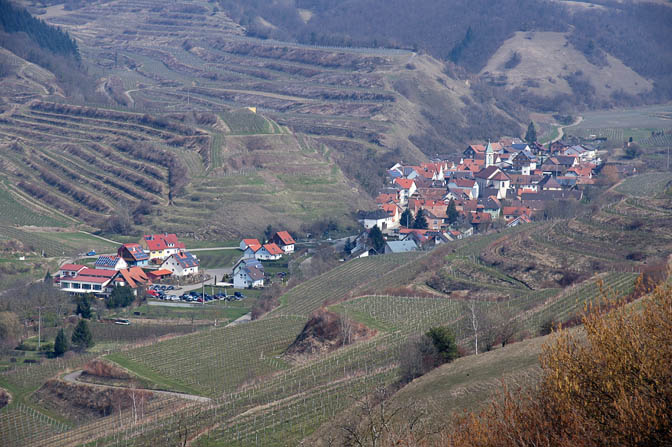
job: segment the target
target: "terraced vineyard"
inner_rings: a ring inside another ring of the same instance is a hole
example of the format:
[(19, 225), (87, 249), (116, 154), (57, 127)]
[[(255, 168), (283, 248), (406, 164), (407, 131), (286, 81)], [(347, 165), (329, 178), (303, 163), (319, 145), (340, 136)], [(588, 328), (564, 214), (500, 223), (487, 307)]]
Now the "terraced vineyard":
[(626, 178), (616, 189), (619, 192), (636, 197), (641, 197), (648, 198), (660, 194), (672, 181), (672, 173), (658, 172), (649, 172), (651, 173), (642, 174)]
[(366, 288), (368, 282), (378, 280), (381, 276), (392, 280), (398, 272), (397, 268), (404, 269), (415, 259), (419, 257), (418, 253), (401, 254), (369, 257), (352, 260), (322, 275), (296, 286), (280, 298), (281, 306), (273, 311), (270, 315), (296, 315), (307, 316), (324, 304), (344, 299), (356, 288)]
[(279, 317), (271, 318), (241, 326), (211, 330), (177, 338), (153, 345), (135, 349), (119, 354), (115, 354), (112, 359), (130, 368), (139, 367), (168, 378), (196, 392), (212, 396), (219, 396), (226, 392), (233, 392), (248, 382), (252, 383), (265, 376), (284, 369), (286, 365), (283, 361), (276, 358), (294, 339), (299, 332), (304, 322), (301, 318)]

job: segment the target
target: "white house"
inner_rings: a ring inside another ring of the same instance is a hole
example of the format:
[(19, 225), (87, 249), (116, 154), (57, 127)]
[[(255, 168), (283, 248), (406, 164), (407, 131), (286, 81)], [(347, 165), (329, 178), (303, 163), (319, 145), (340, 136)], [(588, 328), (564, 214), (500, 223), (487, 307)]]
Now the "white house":
[(370, 229), (375, 226), (377, 226), (382, 230), (387, 228), (387, 223), (390, 216), (389, 216), (387, 212), (381, 209), (378, 209), (374, 211), (360, 211), (358, 214), (358, 220), (366, 229)]
[(278, 245), (273, 243), (263, 245), (260, 249), (255, 252), (255, 258), (259, 260), (277, 260), (281, 258), (284, 252)]
[(286, 231), (279, 231), (274, 234), (272, 238), (272, 242), (278, 245), (282, 249), (285, 254), (289, 254), (294, 252), (295, 246), (295, 241), (290, 234)]
[(127, 262), (122, 258), (118, 256), (99, 256), (95, 263), (95, 268), (100, 269), (116, 270), (120, 270), (128, 268)]
[(170, 270), (174, 276), (180, 277), (198, 273), (199, 263), (198, 259), (189, 252), (185, 251), (181, 251), (171, 255), (162, 263), (160, 268), (163, 269)]
[[(116, 271), (107, 269), (93, 269), (84, 267), (74, 275), (61, 276), (59, 286), (63, 292), (81, 294), (91, 293), (100, 294), (105, 293), (105, 290), (117, 273)], [(65, 265), (61, 268), (66, 267), (66, 272), (72, 265)]]
[(241, 266), (235, 274), (233, 278), (234, 288), (242, 289), (247, 288), (256, 288), (264, 286), (264, 275), (263, 271), (254, 266)]
[(393, 185), (399, 189), (400, 204), (403, 205), (407, 203), (409, 198), (416, 192), (417, 188), (416, 183), (412, 179), (406, 178), (398, 178), (393, 180)]

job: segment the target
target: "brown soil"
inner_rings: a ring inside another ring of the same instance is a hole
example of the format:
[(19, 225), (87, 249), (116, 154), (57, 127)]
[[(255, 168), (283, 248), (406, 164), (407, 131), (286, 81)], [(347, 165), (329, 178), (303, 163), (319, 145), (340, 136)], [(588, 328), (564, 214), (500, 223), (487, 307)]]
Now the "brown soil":
[(117, 388), (103, 388), (74, 384), (55, 379), (51, 379), (32, 395), (31, 399), (47, 409), (58, 413), (66, 418), (80, 423), (97, 419), (121, 411), (133, 408), (135, 398), (136, 408), (143, 408), (148, 401), (156, 397), (148, 391)]
[(1, 388), (0, 389), (0, 409), (1, 409), (6, 406), (11, 402), (11, 395), (5, 390)]
[(315, 312), (295, 340), (286, 351), (285, 356), (292, 360), (303, 361), (319, 355), (333, 351), (343, 346), (367, 339), (375, 335), (377, 331), (369, 329), (365, 326), (322, 308)]

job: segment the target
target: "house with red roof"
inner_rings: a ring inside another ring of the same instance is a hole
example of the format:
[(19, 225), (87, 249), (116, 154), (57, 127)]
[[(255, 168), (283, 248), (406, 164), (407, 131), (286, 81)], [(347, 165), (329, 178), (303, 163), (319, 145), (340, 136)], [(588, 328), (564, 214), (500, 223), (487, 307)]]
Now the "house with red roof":
[(66, 263), (61, 266), (58, 271), (56, 277), (60, 279), (64, 278), (73, 277), (77, 275), (80, 271), (86, 268), (86, 266), (78, 264)]
[(286, 254), (293, 253), (296, 243), (292, 236), (286, 231), (278, 231), (273, 235), (271, 239), (273, 243), (277, 244), (282, 250)]
[(398, 188), (399, 192), (400, 204), (405, 205), (410, 197), (416, 192), (417, 188), (415, 181), (410, 179), (404, 179), (398, 178), (393, 181), (393, 185)]
[[(60, 289), (64, 292), (74, 294), (82, 294), (93, 293), (99, 295), (107, 294), (106, 288), (111, 282), (114, 277), (118, 272), (114, 270), (102, 269), (93, 269), (85, 267), (78, 270), (75, 275), (61, 276), (59, 284)], [(65, 271), (72, 272), (72, 270), (68, 270), (71, 265), (66, 265), (61, 268), (68, 266)]]
[(145, 235), (140, 239), (139, 244), (143, 249), (149, 253), (149, 258), (151, 263), (154, 259), (162, 260), (175, 253), (186, 248), (184, 243), (180, 242), (175, 234), (162, 233), (164, 234), (157, 234)]
[(532, 216), (533, 211), (530, 207), (524, 206), (506, 206), (502, 208), (502, 214), (505, 220), (509, 222), (518, 217), (524, 215), (529, 218)]
[(122, 269), (118, 271), (109, 287), (127, 286), (133, 289), (133, 293), (137, 296), (137, 290), (139, 287), (152, 284), (152, 282), (149, 274), (145, 273), (143, 269), (139, 267), (132, 267), (128, 269)]
[(281, 258), (284, 252), (277, 244), (273, 243), (269, 243), (264, 245), (259, 249), (255, 252), (255, 258), (259, 260), (277, 260)]
[(121, 258), (126, 262), (128, 266), (147, 266), (149, 261), (149, 255), (139, 244), (135, 243), (128, 243), (120, 246), (118, 250), (117, 255)]
[(240, 250), (244, 251), (250, 247), (252, 247), (255, 252), (259, 248), (260, 248), (262, 244), (260, 243), (258, 239), (251, 239), (247, 238), (249, 239), (243, 239), (239, 245)]
[(188, 251), (180, 251), (171, 255), (163, 261), (160, 268), (171, 271), (173, 276), (179, 277), (197, 274), (199, 269), (199, 260)]

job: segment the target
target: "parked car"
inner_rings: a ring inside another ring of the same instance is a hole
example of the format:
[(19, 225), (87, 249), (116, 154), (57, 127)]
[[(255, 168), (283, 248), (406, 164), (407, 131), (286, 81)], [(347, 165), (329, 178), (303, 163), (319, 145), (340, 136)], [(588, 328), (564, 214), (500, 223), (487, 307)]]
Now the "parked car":
[(159, 294), (154, 290), (152, 289), (148, 289), (147, 291), (146, 289), (146, 294), (151, 296), (154, 297), (158, 297)]
[(127, 319), (117, 319), (115, 322), (115, 324), (122, 325), (130, 325), (130, 321)]
[(235, 293), (234, 291), (234, 296), (238, 298), (245, 298), (245, 296), (240, 292), (236, 291)]
[(94, 250), (89, 251), (86, 255), (89, 256), (94, 256), (96, 255), (96, 251)]

